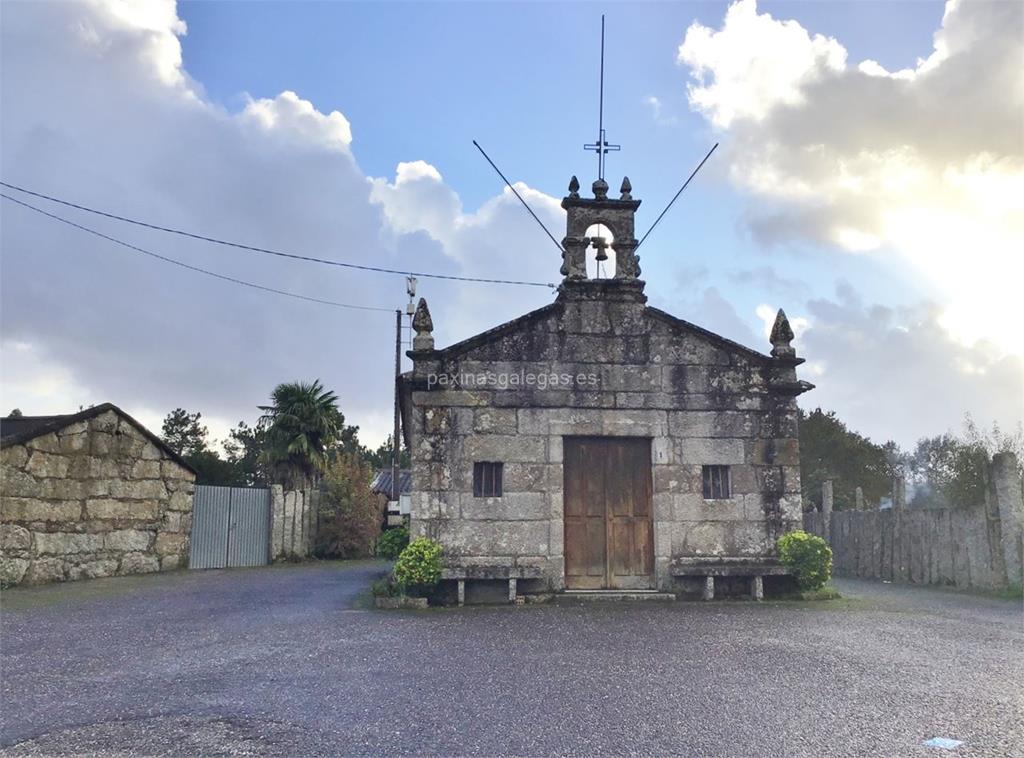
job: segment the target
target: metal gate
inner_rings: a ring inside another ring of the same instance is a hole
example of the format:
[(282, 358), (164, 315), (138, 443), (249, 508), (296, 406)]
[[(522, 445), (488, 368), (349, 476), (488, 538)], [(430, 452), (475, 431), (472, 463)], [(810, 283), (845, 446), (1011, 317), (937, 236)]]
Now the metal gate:
[(239, 488), (199, 485), (195, 489), (189, 567), (195, 569), (256, 566), (269, 564), (269, 536), (271, 512), (270, 490), (261, 488)]

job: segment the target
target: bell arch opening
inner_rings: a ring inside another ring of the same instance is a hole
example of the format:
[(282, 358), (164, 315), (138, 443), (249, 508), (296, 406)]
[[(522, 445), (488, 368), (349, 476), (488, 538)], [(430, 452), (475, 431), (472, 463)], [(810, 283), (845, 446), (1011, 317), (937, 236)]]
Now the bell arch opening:
[(587, 277), (591, 279), (605, 279), (614, 278), (616, 267), (616, 253), (614, 249), (614, 236), (610, 228), (605, 224), (599, 222), (590, 225), (586, 230), (585, 236), (590, 240), (585, 252)]

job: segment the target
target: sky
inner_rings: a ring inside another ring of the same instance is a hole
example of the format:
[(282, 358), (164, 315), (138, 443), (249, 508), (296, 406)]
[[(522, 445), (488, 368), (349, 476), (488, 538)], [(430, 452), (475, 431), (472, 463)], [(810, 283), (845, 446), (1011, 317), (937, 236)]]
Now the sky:
[[(910, 446), (919, 437), (960, 429), (964, 414), (1011, 429), (1024, 418), (1024, 338), (1018, 298), (1024, 267), (1024, 6), (1011, 2), (508, 3), (30, 2), (12, 1), (0, 9), (0, 181), (117, 214), (260, 247), (372, 266), (463, 276), (557, 282), (560, 255), (472, 145), (477, 139), (558, 238), (565, 232), (560, 200), (572, 174), (587, 188), (596, 176), (596, 158), (581, 147), (597, 137), (600, 14), (606, 14), (605, 128), (622, 150), (609, 156), (605, 175), (614, 190), (626, 174), (641, 205), (636, 226), (645, 231), (714, 143), (720, 147), (640, 250), (649, 303), (763, 352), (776, 309), (784, 307), (796, 330), (802, 377), (818, 385), (800, 404), (829, 409), (870, 438)], [(346, 419), (373, 445), (390, 432), (395, 309), (406, 305), (405, 278), (260, 255), (135, 227), (4, 189), (4, 193), (143, 249), (230, 277), (311, 297), (385, 310), (355, 310), (286, 297), (184, 270), (0, 199), (0, 405), (30, 414), (71, 412), (93, 403), (114, 402), (154, 429), (175, 406), (201, 412), (216, 438), (240, 420), (252, 423), (277, 382), (318, 378), (337, 393)], [(418, 293), (430, 301), (438, 346), (450, 344), (552, 301), (551, 289), (419, 278)]]

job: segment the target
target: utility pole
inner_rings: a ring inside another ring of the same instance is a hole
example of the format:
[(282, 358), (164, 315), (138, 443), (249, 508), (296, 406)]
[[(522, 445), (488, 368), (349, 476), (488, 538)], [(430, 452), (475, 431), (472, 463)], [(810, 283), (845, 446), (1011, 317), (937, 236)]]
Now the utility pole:
[(392, 477), (391, 500), (398, 503), (400, 493), (399, 482), (400, 464), (400, 418), (399, 395), (399, 381), (401, 369), (400, 358), (401, 346), (402, 314), (401, 310), (396, 309), (395, 373), (394, 384), (394, 419), (392, 457)]

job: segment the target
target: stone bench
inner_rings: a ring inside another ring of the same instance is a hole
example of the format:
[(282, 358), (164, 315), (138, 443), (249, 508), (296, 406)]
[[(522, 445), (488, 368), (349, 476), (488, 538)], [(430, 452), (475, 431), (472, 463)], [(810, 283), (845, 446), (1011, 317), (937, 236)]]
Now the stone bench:
[(457, 586), (458, 606), (464, 605), (465, 599), (465, 581), (470, 580), (504, 580), (508, 582), (508, 601), (515, 604), (517, 596), (517, 580), (522, 579), (535, 579), (543, 577), (541, 568), (534, 566), (478, 565), (452, 566), (442, 569), (442, 580), (456, 580)]
[(791, 571), (777, 562), (739, 557), (725, 558), (676, 558), (669, 565), (669, 575), (680, 577), (698, 577), (704, 580), (702, 600), (713, 600), (715, 592), (715, 577), (747, 577), (750, 582), (750, 598), (759, 601), (763, 599), (763, 576), (772, 576), (789, 575)]

